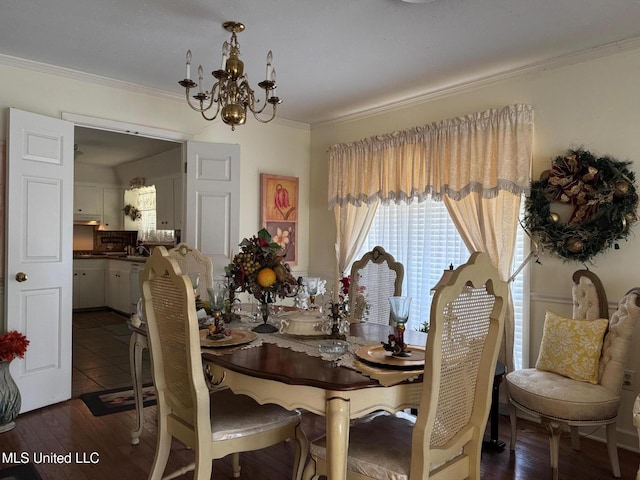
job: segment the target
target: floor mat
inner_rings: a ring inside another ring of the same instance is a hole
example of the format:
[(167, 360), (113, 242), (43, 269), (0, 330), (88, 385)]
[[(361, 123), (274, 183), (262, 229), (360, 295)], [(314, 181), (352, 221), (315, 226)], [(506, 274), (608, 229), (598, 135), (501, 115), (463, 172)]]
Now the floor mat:
[[(106, 390), (98, 392), (83, 394), (80, 397), (90, 410), (94, 416), (99, 416), (135, 409), (133, 390), (131, 387), (125, 388)], [(156, 404), (156, 394), (154, 385), (148, 385), (143, 386), (143, 403), (144, 407), (150, 406)]]
[(27, 463), (25, 464), (16, 465), (0, 469), (0, 480), (41, 480), (40, 476), (32, 463)]

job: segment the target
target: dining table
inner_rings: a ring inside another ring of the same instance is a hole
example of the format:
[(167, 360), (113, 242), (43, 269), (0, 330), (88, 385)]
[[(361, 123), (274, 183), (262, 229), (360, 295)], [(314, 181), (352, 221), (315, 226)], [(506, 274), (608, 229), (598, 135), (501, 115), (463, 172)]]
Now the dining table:
[[(203, 365), (209, 382), (218, 387), (227, 387), (237, 394), (248, 395), (261, 404), (272, 403), (290, 410), (302, 409), (325, 417), (327, 444), (327, 476), (329, 480), (346, 479), (349, 433), (350, 424), (353, 420), (377, 411), (395, 412), (418, 407), (422, 388), (422, 377), (424, 366), (424, 348), (426, 344), (426, 333), (406, 330), (404, 340), (418, 352), (417, 361), (388, 361), (380, 358), (380, 351), (394, 330), (391, 326), (369, 322), (351, 323), (346, 338), (349, 344), (349, 351), (336, 362), (322, 357), (317, 347), (324, 337), (291, 335), (279, 332), (263, 334), (243, 333), (238, 337), (246, 340), (219, 347), (203, 341), (202, 352)], [(140, 371), (142, 349), (146, 348), (146, 331), (143, 325), (130, 325), (132, 332), (130, 347), (132, 373), (137, 416), (136, 428), (132, 432), (132, 443), (138, 443), (142, 428), (142, 403)], [(249, 323), (228, 324), (230, 331), (251, 332)]]

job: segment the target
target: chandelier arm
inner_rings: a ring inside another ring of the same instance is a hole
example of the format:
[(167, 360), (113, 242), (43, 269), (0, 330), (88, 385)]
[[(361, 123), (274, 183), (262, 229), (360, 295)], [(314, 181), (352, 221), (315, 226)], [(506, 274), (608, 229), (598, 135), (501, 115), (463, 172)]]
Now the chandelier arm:
[[(206, 112), (213, 106), (214, 102), (217, 106), (215, 115), (211, 119), (215, 119), (218, 114), (220, 110), (220, 104), (219, 100), (221, 88), (221, 81), (217, 81), (211, 88), (209, 105), (205, 108), (202, 108), (203, 103), (201, 100), (201, 107), (200, 112)], [(217, 91), (217, 96), (216, 94)]]
[(189, 95), (190, 89), (186, 87), (185, 92), (187, 104), (190, 105), (188, 106), (197, 112), (199, 112), (201, 111), (200, 107), (196, 106), (193, 104)]
[(205, 113), (211, 106), (211, 104), (208, 108), (201, 110), (200, 111), (201, 115), (207, 120), (211, 121), (216, 119), (220, 111), (220, 104), (218, 103), (216, 103), (217, 106), (216, 111), (214, 115), (210, 117), (208, 117)]
[(269, 96), (269, 92), (265, 91), (264, 101), (260, 108), (256, 109), (256, 105), (260, 103), (260, 99), (256, 100), (255, 93), (251, 88), (245, 80), (242, 85), (246, 84), (246, 88), (248, 92), (250, 92), (251, 103), (247, 103), (247, 106), (253, 115), (254, 117), (259, 114), (263, 112), (265, 108), (267, 108), (268, 103), (267, 101)]
[[(200, 105), (198, 106), (192, 102), (191, 98), (189, 95), (189, 88), (186, 88), (186, 96), (187, 104), (195, 111), (201, 113), (206, 111), (212, 107), (213, 103), (213, 96), (214, 95), (210, 96), (209, 105), (206, 107), (204, 107), (204, 102), (207, 98), (200, 99), (199, 102)], [(217, 109), (217, 110), (215, 115), (211, 118), (212, 120), (216, 118), (219, 108), (219, 103)]]
[(267, 123), (271, 121), (275, 118), (276, 114), (277, 106), (275, 105), (273, 105), (273, 109), (271, 117), (267, 119), (262, 119), (255, 113), (254, 112), (254, 117), (258, 122), (263, 123)]
[[(269, 89), (265, 89), (265, 92), (264, 101), (261, 108), (258, 110), (251, 109), (254, 114), (254, 116), (263, 112), (269, 103), (268, 101), (269, 99), (269, 94), (271, 90)], [(260, 103), (260, 100), (257, 100), (256, 103)], [(273, 115), (272, 118), (270, 119), (273, 119)]]

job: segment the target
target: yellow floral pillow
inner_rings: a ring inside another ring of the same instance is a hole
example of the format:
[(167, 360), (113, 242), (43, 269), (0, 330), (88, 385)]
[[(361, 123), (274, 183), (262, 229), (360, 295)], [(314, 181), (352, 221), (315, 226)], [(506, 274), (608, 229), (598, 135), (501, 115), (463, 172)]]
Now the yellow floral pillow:
[(594, 384), (598, 384), (598, 369), (604, 335), (608, 325), (608, 319), (586, 320), (576, 320), (563, 317), (547, 310), (545, 320), (542, 343), (536, 365), (537, 369), (553, 372), (580, 381), (584, 381)]

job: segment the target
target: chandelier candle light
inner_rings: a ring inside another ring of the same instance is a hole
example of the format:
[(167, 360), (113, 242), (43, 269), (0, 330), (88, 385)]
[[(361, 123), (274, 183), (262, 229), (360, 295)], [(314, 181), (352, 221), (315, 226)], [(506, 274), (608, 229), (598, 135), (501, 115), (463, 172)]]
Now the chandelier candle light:
[[(220, 69), (211, 73), (217, 80), (209, 91), (204, 91), (203, 80), (204, 74), (202, 64), (198, 68), (198, 84), (191, 80), (191, 66), (192, 52), (188, 50), (186, 56), (186, 78), (178, 83), (185, 88), (187, 102), (191, 108), (202, 114), (203, 118), (210, 121), (216, 119), (219, 113), (223, 122), (231, 126), (233, 131), (237, 125), (243, 125), (246, 121), (247, 108), (251, 111), (256, 119), (262, 123), (267, 123), (275, 118), (277, 105), (283, 102), (276, 96), (276, 72), (272, 65), (273, 54), (269, 50), (267, 57), (265, 80), (258, 83), (259, 87), (265, 90), (264, 103), (260, 106), (260, 99), (256, 99), (253, 90), (249, 85), (247, 75), (244, 74), (244, 63), (239, 59), (240, 49), (236, 34), (243, 31), (245, 27), (242, 23), (231, 21), (223, 23), (223, 27), (232, 34), (229, 42), (225, 41), (222, 50), (222, 60)], [(272, 106), (271, 115), (268, 119), (258, 116), (264, 111), (268, 104)], [(199, 86), (198, 93), (193, 96), (197, 103), (192, 102), (190, 95), (190, 90)], [(215, 114), (208, 117), (206, 113), (216, 104)]]

